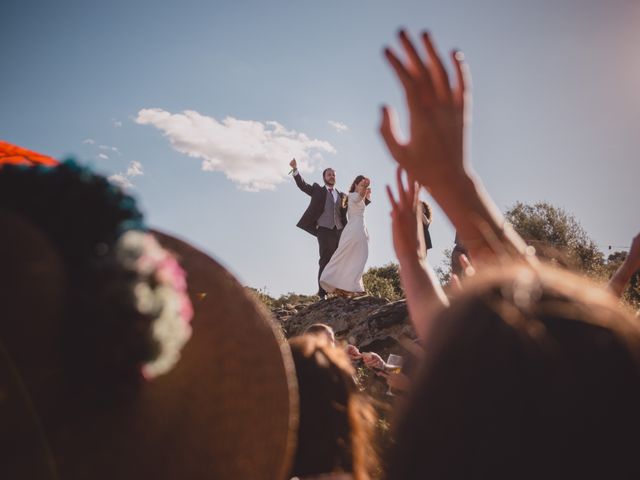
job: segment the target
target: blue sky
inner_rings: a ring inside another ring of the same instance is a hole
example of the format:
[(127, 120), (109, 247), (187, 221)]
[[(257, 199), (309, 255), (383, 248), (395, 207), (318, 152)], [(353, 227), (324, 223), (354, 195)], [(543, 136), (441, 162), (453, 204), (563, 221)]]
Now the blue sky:
[[(498, 1), (240, 1), (124, 1), (94, 2), (5, 0), (0, 9), (0, 138), (61, 158), (73, 155), (108, 175), (119, 175), (140, 202), (150, 224), (190, 240), (226, 265), (243, 283), (277, 295), (287, 292), (312, 293), (316, 290), (317, 242), (295, 225), (309, 201), (286, 174), (293, 152), (302, 160), (305, 179), (320, 181), (320, 171), (327, 166), (336, 168), (339, 188), (346, 189), (357, 173), (371, 176), (374, 200), (366, 215), (371, 237), (369, 267), (393, 261), (388, 203), (382, 186), (393, 179), (394, 168), (377, 133), (380, 104), (390, 103), (403, 115), (401, 91), (380, 53), (385, 44), (397, 45), (394, 32), (403, 25), (415, 33), (428, 27), (443, 52), (455, 47), (463, 49), (473, 74), (472, 163), (502, 210), (518, 201), (548, 201), (573, 213), (600, 247), (625, 247), (640, 228), (638, 206), (640, 99), (640, 3), (634, 0)], [(434, 245), (430, 259), (438, 266), (444, 249), (452, 246), (453, 230), (438, 209), (431, 229)], [(340, 132), (329, 121), (347, 126)]]

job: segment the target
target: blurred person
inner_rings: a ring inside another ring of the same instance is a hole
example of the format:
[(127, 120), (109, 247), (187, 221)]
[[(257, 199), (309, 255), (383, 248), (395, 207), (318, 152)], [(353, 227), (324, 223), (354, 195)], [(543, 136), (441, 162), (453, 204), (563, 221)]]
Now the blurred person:
[(91, 170), (69, 161), (51, 168), (0, 166), (0, 262), (4, 269), (0, 281), (0, 425), (0, 479), (200, 479), (219, 478), (284, 479), (291, 466), (298, 406), (295, 376), (290, 353), (265, 311), (223, 267), (199, 250), (169, 235), (149, 231), (134, 199)]
[(288, 340), (296, 370), (300, 403), (300, 414), (297, 446), (291, 476), (303, 479), (323, 478), (339, 480), (343, 479), (368, 480), (375, 466), (375, 455), (371, 443), (376, 415), (371, 405), (358, 390), (354, 380), (355, 372), (345, 352), (333, 346), (325, 335), (304, 335)]
[[(321, 323), (317, 323), (307, 327), (304, 333), (307, 334), (318, 335), (322, 335), (326, 337), (329, 342), (332, 346), (336, 346), (336, 342), (335, 333), (332, 327), (326, 324)], [(361, 354), (358, 348), (354, 345), (346, 343), (345, 350), (350, 359), (353, 361), (357, 360), (361, 358)]]
[[(420, 35), (427, 61), (422, 58), (404, 30), (399, 35), (407, 59), (403, 62), (388, 48), (384, 53), (404, 87), (410, 120), (410, 140), (405, 144), (398, 143), (389, 109), (384, 108), (381, 132), (392, 156), (410, 174), (407, 188), (398, 169), (398, 198), (387, 187), (391, 203), (394, 243), (410, 315), (425, 348), (425, 357), (405, 411), (396, 427), (396, 439), (388, 474), (389, 479), (448, 478), (639, 478), (640, 465), (635, 459), (636, 436), (640, 425), (640, 330), (638, 324), (618, 306), (613, 295), (575, 275), (540, 265), (514, 231), (505, 227), (503, 217), (468, 166), (464, 148), (469, 101), (467, 68), (459, 51), (452, 53), (456, 82), (453, 86), (428, 33)], [(468, 278), (463, 292), (450, 306), (419, 250), (417, 181), (425, 186), (450, 219), (483, 274)]]

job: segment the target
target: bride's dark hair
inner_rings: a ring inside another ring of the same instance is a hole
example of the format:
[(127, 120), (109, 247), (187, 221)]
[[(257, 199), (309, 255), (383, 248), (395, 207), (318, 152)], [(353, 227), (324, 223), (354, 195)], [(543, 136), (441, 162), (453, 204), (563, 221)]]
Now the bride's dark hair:
[(358, 175), (353, 182), (350, 188), (349, 193), (351, 193), (355, 191), (355, 189), (356, 185), (360, 183), (364, 178), (367, 178), (363, 175)]

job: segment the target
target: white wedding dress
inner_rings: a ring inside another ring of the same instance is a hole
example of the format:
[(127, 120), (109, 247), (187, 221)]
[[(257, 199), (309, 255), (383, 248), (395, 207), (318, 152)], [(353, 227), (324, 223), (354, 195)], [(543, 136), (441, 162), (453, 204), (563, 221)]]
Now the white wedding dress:
[(339, 289), (349, 292), (360, 293), (365, 292), (362, 278), (368, 257), (368, 250), (369, 234), (364, 220), (365, 202), (358, 192), (348, 193), (348, 221), (341, 234), (338, 247), (323, 271), (320, 280), (320, 285), (329, 293)]

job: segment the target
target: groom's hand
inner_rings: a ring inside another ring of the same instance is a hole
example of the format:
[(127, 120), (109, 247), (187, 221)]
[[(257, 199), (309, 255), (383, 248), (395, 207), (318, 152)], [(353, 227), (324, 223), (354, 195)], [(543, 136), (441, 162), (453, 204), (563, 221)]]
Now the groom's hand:
[(289, 164), (291, 168), (295, 170), (296, 168), (297, 170), (297, 163), (295, 159), (296, 158), (292, 159), (290, 163)]

